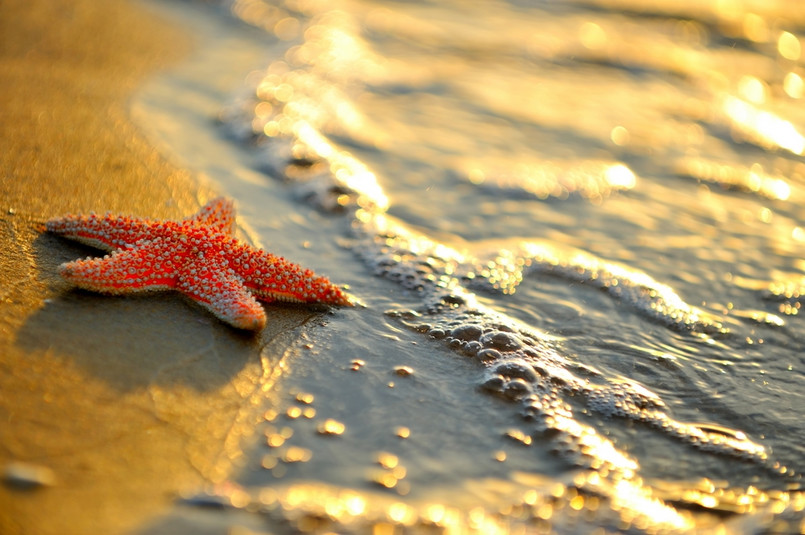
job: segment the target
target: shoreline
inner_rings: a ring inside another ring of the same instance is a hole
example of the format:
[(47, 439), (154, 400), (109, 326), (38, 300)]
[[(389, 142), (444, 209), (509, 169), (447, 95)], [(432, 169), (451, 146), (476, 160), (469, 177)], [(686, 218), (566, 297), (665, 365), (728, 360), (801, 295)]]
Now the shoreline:
[[(108, 211), (157, 218), (183, 218), (217, 194), (187, 171), (172, 165), (131, 120), (131, 97), (149, 76), (178, 63), (192, 53), (192, 37), (146, 7), (127, 0), (23, 1), (6, 2), (0, 24), (0, 92), (6, 115), (0, 138), (0, 243), (8, 253), (0, 262), (1, 303), (0, 315), (0, 474), (0, 532), (7, 534), (122, 533), (138, 528), (170, 506), (183, 491), (226, 478), (260, 415), (256, 413), (278, 375), (284, 352), (312, 313), (297, 309), (271, 308), (269, 328), (256, 335), (235, 331), (173, 293), (117, 298), (76, 291), (56, 276), (59, 263), (99, 253), (92, 249), (40, 232), (44, 219), (73, 212)], [(19, 462), (48, 476), (27, 488), (13, 482), (7, 470)]]

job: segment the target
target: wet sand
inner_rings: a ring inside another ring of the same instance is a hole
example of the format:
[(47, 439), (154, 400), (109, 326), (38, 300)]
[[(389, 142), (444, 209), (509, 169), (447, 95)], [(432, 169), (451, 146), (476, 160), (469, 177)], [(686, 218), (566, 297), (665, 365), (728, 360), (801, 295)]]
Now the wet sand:
[[(129, 120), (129, 98), (147, 76), (175, 64), (194, 50), (191, 38), (138, 5), (120, 0), (12, 0), (4, 2), (0, 22), (0, 100), (3, 104), (0, 141), (0, 311), (0, 534), (48, 534), (119, 533), (138, 528), (170, 505), (182, 492), (226, 477), (238, 459), (280, 368), (283, 352), (312, 313), (303, 309), (268, 307), (269, 327), (256, 335), (233, 330), (176, 294), (159, 294), (131, 297), (108, 297), (74, 290), (57, 276), (58, 264), (99, 252), (41, 232), (43, 220), (70, 212), (108, 211), (160, 218), (180, 218), (191, 214), (217, 192), (164, 159)], [(19, 479), (19, 464), (34, 472)]]

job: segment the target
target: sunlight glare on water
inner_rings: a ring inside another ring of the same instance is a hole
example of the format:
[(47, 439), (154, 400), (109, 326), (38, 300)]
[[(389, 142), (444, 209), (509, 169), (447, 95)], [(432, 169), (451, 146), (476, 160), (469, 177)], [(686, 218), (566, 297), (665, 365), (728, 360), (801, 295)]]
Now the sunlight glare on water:
[[(209, 491), (248, 515), (285, 522), (294, 531), (413, 532), (426, 527), (449, 532), (505, 533), (534, 528), (541, 532), (588, 533), (595, 529), (652, 533), (708, 529), (744, 532), (795, 532), (805, 526), (802, 482), (805, 330), (798, 312), (805, 297), (805, 263), (802, 257), (805, 168), (802, 42), (805, 14), (797, 2), (578, 0), (563, 2), (443, 2), (234, 0), (226, 3), (233, 16), (275, 37), (269, 55), (220, 112), (220, 127), (258, 159), (268, 196), (290, 195), (293, 225), (264, 239), (293, 243), (324, 235), (322, 255), (310, 254), (333, 280), (347, 282), (364, 307), (330, 314), (291, 355), (277, 390), (286, 405), (266, 418), (265, 437), (236, 481)], [(276, 214), (261, 212), (258, 200), (243, 200), (265, 228)]]

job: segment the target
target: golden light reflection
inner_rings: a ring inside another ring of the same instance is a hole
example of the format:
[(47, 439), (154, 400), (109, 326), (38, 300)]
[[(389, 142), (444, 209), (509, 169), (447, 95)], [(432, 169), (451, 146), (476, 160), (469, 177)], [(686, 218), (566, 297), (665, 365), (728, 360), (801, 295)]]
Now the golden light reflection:
[(302, 392), (295, 394), (295, 400), (299, 402), (307, 405), (312, 404), (315, 398), (313, 394)]
[(619, 125), (612, 128), (610, 134), (610, 138), (613, 143), (618, 146), (626, 146), (629, 142), (630, 136), (629, 132), (625, 127)]
[(726, 189), (731, 189), (758, 194), (769, 199), (787, 200), (791, 195), (791, 187), (783, 177), (768, 174), (758, 162), (749, 167), (719, 162), (701, 158), (684, 158), (675, 162), (674, 167), (675, 172), (681, 175), (690, 177), (703, 182), (714, 183)]
[(386, 452), (381, 452), (377, 454), (376, 459), (377, 463), (384, 468), (388, 469), (392, 469), (398, 466), (399, 459), (396, 455)]
[(805, 83), (800, 75), (793, 72), (788, 72), (784, 79), (783, 88), (786, 94), (790, 97), (796, 99), (802, 98), (805, 91)]
[(624, 512), (629, 511), (638, 511), (643, 515), (657, 523), (672, 526), (676, 529), (691, 529), (694, 525), (691, 519), (682, 515), (674, 508), (651, 496), (647, 488), (628, 480), (622, 480), (615, 483), (612, 497), (614, 509), (622, 507)]
[(788, 509), (793, 512), (800, 511), (805, 507), (805, 494), (797, 491), (791, 492), (776, 490), (763, 491), (751, 485), (745, 488), (732, 488), (725, 482), (705, 479), (693, 482), (654, 481), (653, 485), (664, 500), (678, 504), (692, 504), (715, 511), (732, 514), (746, 514), (757, 513), (761, 511), (779, 514)]
[(766, 19), (754, 13), (748, 13), (744, 16), (743, 23), (743, 33), (745, 37), (751, 41), (759, 43), (764, 43), (768, 41), (770, 33)]
[(336, 420), (332, 419), (328, 419), (319, 424), (317, 428), (317, 433), (324, 435), (341, 435), (345, 432), (346, 428), (345, 424)]
[(783, 119), (771, 112), (759, 109), (752, 104), (741, 99), (731, 96), (724, 96), (722, 100), (722, 108), (732, 123), (734, 135), (741, 141), (748, 141), (768, 147), (780, 147), (800, 156), (805, 150), (805, 138), (790, 121)]
[(361, 515), (366, 510), (367, 504), (366, 499), (360, 496), (356, 495), (347, 495), (344, 500), (345, 509), (349, 515), (356, 516)]
[[(285, 487), (266, 487), (254, 491), (229, 483), (216, 486), (213, 493), (223, 502), (239, 509), (263, 509), (275, 519), (283, 519), (294, 532), (304, 532), (399, 533), (401, 529), (417, 526), (429, 532), (435, 527), (438, 533), (500, 535), (518, 533), (535, 521), (558, 522), (569, 519), (582, 530), (596, 526), (598, 517), (593, 514), (603, 510), (613, 511), (618, 517), (604, 517), (606, 522), (618, 521), (620, 529), (654, 533), (717, 529), (725, 526), (711, 516), (688, 509), (692, 505), (720, 513), (800, 514), (805, 508), (805, 493), (798, 491), (763, 490), (756, 487), (730, 488), (725, 483), (704, 479), (694, 482), (654, 480), (648, 485), (640, 479), (601, 478), (594, 472), (579, 472), (570, 486), (556, 482), (552, 484), (541, 475), (520, 474), (519, 483), (488, 480), (478, 481), (480, 488), (495, 489), (481, 504), (462, 507), (451, 506), (439, 500), (413, 499), (404, 502), (385, 492), (368, 492), (316, 483), (298, 483)], [(684, 504), (688, 506), (680, 510), (670, 504)], [(531, 479), (538, 490), (527, 488)]]
[(404, 525), (409, 525), (414, 523), (418, 515), (414, 509), (401, 502), (397, 502), (388, 507), (388, 517), (395, 522)]
[[(622, 163), (602, 160), (562, 161), (544, 161), (522, 162), (514, 164), (501, 162), (497, 167), (486, 168), (474, 162), (466, 162), (466, 179), (474, 184), (503, 191), (521, 192), (542, 199), (550, 197), (565, 198), (571, 194), (576, 194), (591, 200), (599, 200), (616, 191), (633, 189), (637, 182), (637, 177), (631, 169)], [(615, 127), (612, 134), (614, 143), (626, 143), (630, 135), (624, 127)]]
[(768, 87), (766, 83), (756, 77), (745, 75), (738, 81), (738, 91), (743, 98), (755, 104), (763, 104), (766, 100), (768, 91)]
[[(635, 174), (626, 166), (622, 164), (615, 164), (608, 167), (604, 172), (605, 179), (611, 188), (615, 189), (622, 189), (626, 190), (634, 188), (637, 182)], [(628, 138), (628, 131), (627, 133), (627, 140)]]
[(276, 448), (281, 446), (285, 443), (286, 439), (281, 435), (277, 433), (274, 433), (267, 437), (267, 444), (269, 447)]
[(280, 19), (284, 18), (287, 14), (284, 10), (274, 5), (266, 3), (262, 0), (235, 0), (232, 4), (230, 10), (235, 16), (248, 23), (269, 31), (273, 31), (273, 27)]
[(360, 35), (359, 23), (348, 11), (332, 10), (323, 13), (315, 19), (313, 24), (304, 31), (304, 44), (290, 50), (290, 58), (294, 63), (310, 65), (326, 71), (329, 76), (337, 76), (349, 79), (359, 72), (364, 79), (382, 79), (388, 77), (387, 60), (377, 55)]
[(598, 24), (591, 22), (584, 22), (579, 29), (579, 38), (583, 46), (591, 50), (596, 50), (604, 47), (607, 43), (607, 36), (605, 31)]
[[(552, 491), (557, 503), (542, 503), (538, 492), (531, 490), (524, 502), (536, 507), (536, 517), (549, 521), (561, 506), (577, 511), (598, 509), (602, 499), (612, 498), (613, 508), (621, 511), (625, 523), (651, 520), (687, 529), (690, 521), (672, 507), (657, 499), (635, 474), (639, 466), (609, 440), (571, 418), (556, 417), (553, 429), (564, 433), (569, 453), (579, 453), (593, 470), (574, 481), (580, 488), (613, 486), (599, 498), (557, 482)], [(330, 144), (315, 122), (298, 119), (306, 116), (304, 99), (300, 98), (297, 83), (273, 83), (258, 95), (276, 102), (259, 102), (254, 111), (259, 119), (272, 118), (261, 127), (266, 135), (292, 134), (298, 140), (293, 153), (301, 159), (309, 153), (325, 161), (336, 180), (369, 200), (357, 214), (357, 219), (366, 222), (389, 205), (374, 176), (361, 162)], [(541, 162), (512, 180), (499, 181), (493, 172), (476, 168), (469, 171), (468, 179), (476, 185), (496, 183), (498, 187), (516, 187), (543, 198), (548, 195), (565, 196), (572, 191), (593, 198), (599, 198), (611, 190), (634, 188), (637, 176), (625, 165), (615, 162), (598, 163), (590, 168), (561, 166), (551, 169), (551, 162)], [(786, 149), (799, 155), (805, 150), (805, 140), (792, 123), (756, 107), (767, 102), (771, 91), (762, 79), (746, 75), (738, 82), (738, 97), (724, 97), (723, 108), (735, 128), (736, 137)], [(322, 19), (306, 31), (307, 44), (293, 49), (288, 57), (336, 72), (345, 66), (368, 73), (366, 48), (340, 15)], [(775, 199), (787, 199), (792, 191), (786, 180), (765, 174), (761, 166), (723, 168), (714, 162), (685, 160), (682, 167), (688, 175), (730, 187), (737, 187)], [(459, 511), (442, 504), (431, 504), (417, 510), (399, 502), (387, 506), (385, 520), (374, 524), (373, 533), (395, 533), (395, 523), (407, 525), (418, 519), (448, 527), (460, 526)], [(319, 488), (306, 493), (302, 490), (284, 500), (293, 507), (304, 508), (302, 499), (321, 504), (331, 517), (364, 515), (377, 499), (351, 495), (322, 496)], [(407, 473), (395, 454), (381, 452), (376, 459), (382, 470), (373, 471), (372, 479), (386, 489), (398, 488)], [(611, 43), (606, 31), (596, 23), (586, 22), (579, 27), (578, 38), (588, 50), (601, 50)], [(758, 42), (768, 39), (769, 29), (764, 18), (750, 13), (736, 18), (748, 39)], [(301, 30), (298, 19), (275, 12), (273, 30), (280, 39), (293, 39)], [(776, 45), (782, 58), (797, 60), (801, 56), (800, 41), (792, 34), (783, 31)], [(784, 81), (784, 91), (794, 99), (803, 96), (803, 78), (791, 71)], [(720, 505), (722, 495), (707, 494), (695, 488), (686, 498), (707, 508)], [(630, 144), (631, 133), (619, 124), (610, 130), (610, 141), (621, 148)], [(291, 446), (280, 457), (286, 462), (302, 462), (310, 457), (310, 450)], [(345, 424), (330, 419), (318, 425), (319, 434), (342, 434)], [(335, 110), (344, 122), (357, 122), (356, 109), (344, 101)], [(287, 418), (314, 417), (315, 410), (296, 407), (287, 411)], [(487, 516), (481, 507), (469, 510), (470, 523), (481, 525)], [(276, 431), (266, 437), (270, 447), (284, 446), (286, 437)], [(734, 498), (737, 505), (747, 506), (757, 500), (751, 491)], [(532, 438), (516, 429), (506, 436), (528, 446)], [(423, 241), (411, 244), (411, 252), (433, 248), (433, 244)], [(343, 193), (334, 202), (347, 207), (352, 197)], [(278, 457), (266, 456), (263, 466), (275, 468)], [(396, 428), (397, 437), (406, 438), (411, 432), (406, 427)], [(501, 450), (493, 455), (499, 461), (506, 461), (506, 453)], [(356, 359), (351, 368), (358, 371), (365, 363)], [(409, 370), (397, 368), (397, 375), (410, 375)], [(547, 169), (547, 174), (537, 175), (532, 169)], [(639, 521), (637, 511), (646, 517)], [(611, 284), (619, 284), (617, 277)]]
[(282, 458), (284, 462), (289, 463), (296, 463), (305, 462), (309, 461), (312, 457), (312, 451), (306, 448), (295, 446), (290, 446), (284, 453)]
[(293, 17), (285, 17), (276, 23), (273, 28), (273, 33), (281, 40), (287, 41), (295, 38), (299, 35), (301, 27), (299, 20)]
[(294, 126), (296, 137), (317, 156), (329, 162), (333, 176), (349, 190), (358, 193), (359, 197), (357, 201), (358, 205), (365, 208), (369, 207), (383, 211), (388, 207), (389, 201), (378, 182), (376, 177), (368, 168), (347, 152), (339, 151), (319, 132), (308, 123), (304, 121), (297, 121)]
[(384, 471), (373, 471), (370, 476), (371, 481), (379, 485), (388, 489), (392, 489), (396, 486), (398, 482), (398, 478), (393, 475), (392, 473)]
[(507, 431), (504, 435), (512, 440), (522, 444), (529, 447), (532, 443), (532, 437), (524, 433), (518, 429), (511, 429)]
[(425, 517), (430, 521), (434, 523), (439, 524), (444, 518), (447, 510), (443, 505), (439, 504), (433, 504), (428, 507), (425, 512)]
[(784, 58), (789, 60), (796, 61), (801, 57), (801, 45), (799, 39), (793, 34), (783, 30), (778, 38), (777, 46), (779, 54)]

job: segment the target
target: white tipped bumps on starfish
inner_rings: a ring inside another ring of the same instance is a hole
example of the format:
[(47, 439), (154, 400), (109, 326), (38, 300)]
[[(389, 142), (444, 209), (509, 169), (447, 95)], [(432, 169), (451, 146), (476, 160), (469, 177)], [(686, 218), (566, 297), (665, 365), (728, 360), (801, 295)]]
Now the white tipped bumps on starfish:
[(116, 215), (69, 215), (46, 222), (46, 230), (113, 253), (102, 258), (91, 258), (62, 264), (59, 268), (60, 276), (81, 288), (109, 294), (121, 294), (159, 290), (176, 290), (188, 296), (225, 322), (235, 327), (248, 330), (261, 330), (266, 324), (265, 311), (257, 301), (271, 302), (276, 301), (353, 306), (351, 297), (327, 279), (282, 258), (239, 241), (235, 237), (235, 211), (231, 201), (219, 198), (208, 203), (195, 215), (181, 221), (160, 221)]

